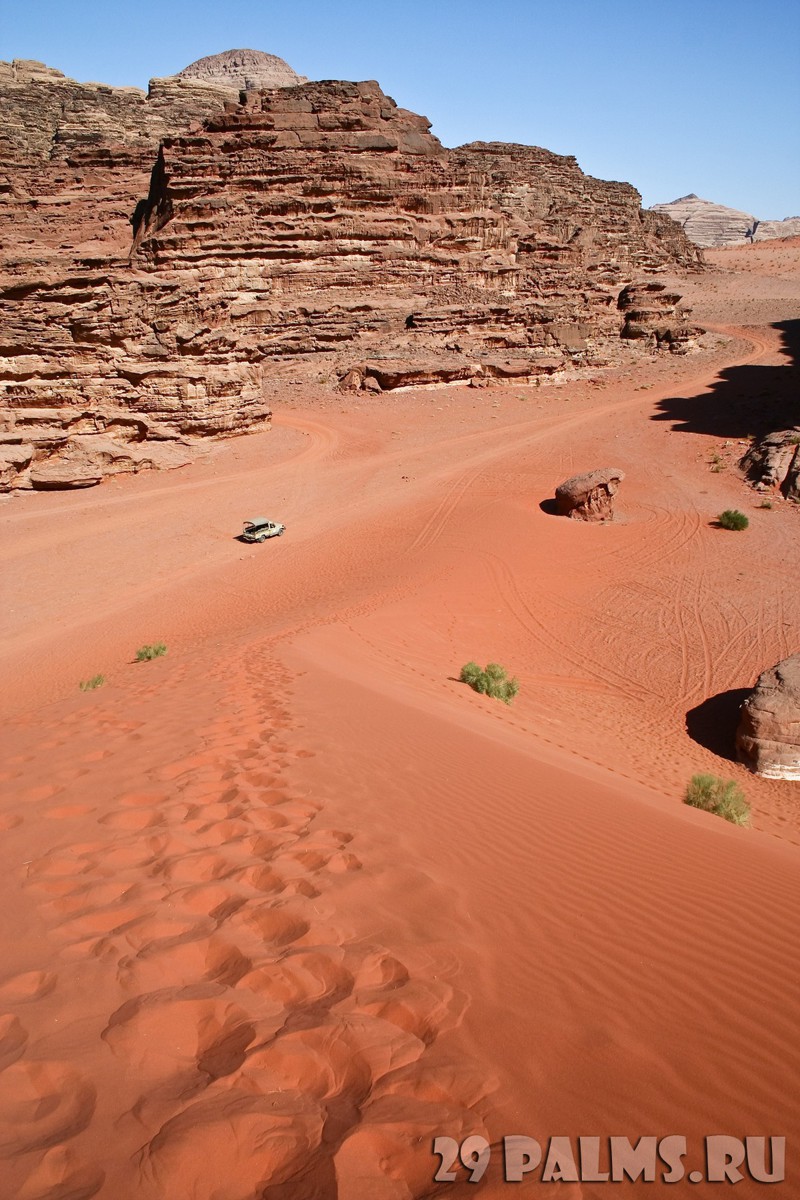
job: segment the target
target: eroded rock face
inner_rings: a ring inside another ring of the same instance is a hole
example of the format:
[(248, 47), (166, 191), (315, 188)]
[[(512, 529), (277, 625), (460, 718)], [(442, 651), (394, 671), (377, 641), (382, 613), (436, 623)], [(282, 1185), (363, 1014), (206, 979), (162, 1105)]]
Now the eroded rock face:
[(753, 691), (742, 705), (736, 739), (738, 758), (755, 773), (766, 778), (800, 780), (800, 654), (794, 654), (763, 673), (759, 678)]
[(624, 477), (624, 472), (617, 468), (602, 468), (572, 477), (557, 487), (555, 495), (558, 514), (575, 519), (593, 522), (606, 521), (613, 517), (614, 498)]
[[(9, 115), (0, 149), (0, 209), (13, 233), (0, 248), (0, 431), (2, 488), (34, 486), (44, 468), (55, 480), (75, 438), (112, 438), (126, 451), (119, 462), (151, 461), (130, 447), (232, 434), (268, 425), (267, 387), (284, 378), (353, 380), (370, 389), (424, 382), (532, 379), (619, 342), (617, 295), (634, 278), (696, 262), (696, 251), (673, 222), (643, 210), (632, 186), (587, 178), (572, 159), (531, 147), (476, 143), (447, 151), (430, 132), (428, 120), (398, 107), (375, 83), (326, 82), (243, 93), (221, 87), (216, 68), (151, 82), (150, 93), (78, 84), (46, 68), (16, 63), (0, 68), (0, 97)], [(222, 77), (242, 82), (226, 59)], [(108, 455), (97, 452), (98, 473), (108, 470)]]
[[(197, 349), (223, 325), (229, 355), (330, 371), (342, 380), (364, 360), (384, 387), (389, 375), (406, 382), (422, 363), (428, 378), (445, 380), (481, 374), (485, 360), (527, 359), (527, 369), (512, 374), (535, 376), (538, 360), (585, 355), (596, 340), (619, 335), (616, 296), (627, 275), (661, 269), (668, 262), (694, 262), (694, 251), (673, 225), (642, 218), (638, 194), (628, 186), (586, 178), (573, 160), (537, 148), (477, 143), (448, 152), (430, 132), (428, 120), (397, 107), (375, 83), (328, 82), (247, 95), (242, 104), (209, 120), (202, 133), (168, 139), (137, 233), (135, 263), (158, 278), (194, 276), (196, 290), (215, 297), (214, 321), (197, 322), (197, 296), (186, 287), (175, 311), (186, 328), (194, 326)], [(381, 377), (380, 358), (390, 364)]]
[(651, 281), (631, 285), (623, 289), (619, 296), (617, 307), (624, 317), (624, 325), (621, 332), (622, 339), (646, 341), (659, 350), (668, 350), (673, 353), (686, 353), (699, 331), (690, 321), (690, 310), (681, 304), (681, 296), (677, 293), (668, 291), (663, 283)]
[(741, 460), (741, 466), (759, 490), (779, 490), (788, 498), (800, 501), (800, 425), (790, 429), (773, 432), (753, 444)]
[(161, 139), (196, 125), (226, 103), (238, 103), (238, 90), (223, 91), (198, 80), (152, 80), (148, 95), (138, 89), (81, 84), (38, 62), (0, 63), (0, 229), (0, 489), (89, 486), (111, 473), (185, 464), (191, 459), (197, 438), (268, 426), (270, 410), (261, 393), (258, 372), (245, 365), (236, 375), (191, 357), (182, 365), (169, 362), (150, 304), (151, 284), (130, 268), (131, 218), (138, 199), (147, 189)]

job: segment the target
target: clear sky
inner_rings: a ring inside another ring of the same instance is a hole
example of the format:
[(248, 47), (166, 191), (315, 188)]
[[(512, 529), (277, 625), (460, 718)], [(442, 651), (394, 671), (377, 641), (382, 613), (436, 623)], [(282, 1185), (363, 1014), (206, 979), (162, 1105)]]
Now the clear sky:
[(400, 104), (431, 118), (434, 132), (448, 147), (477, 139), (525, 142), (576, 156), (583, 170), (602, 178), (631, 181), (642, 193), (646, 206), (692, 192), (767, 220), (800, 214), (800, 2), (793, 0), (465, 0), (156, 0), (0, 0), (0, 59), (37, 58), (77, 79), (146, 87), (149, 77), (172, 74), (201, 56), (233, 48), (255, 48), (279, 55), (309, 78), (374, 79)]

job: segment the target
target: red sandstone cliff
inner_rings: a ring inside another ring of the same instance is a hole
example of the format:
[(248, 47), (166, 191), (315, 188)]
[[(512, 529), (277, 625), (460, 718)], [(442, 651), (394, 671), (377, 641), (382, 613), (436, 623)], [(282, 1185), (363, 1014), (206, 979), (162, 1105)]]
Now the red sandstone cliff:
[(574, 160), (531, 147), (476, 143), (449, 152), (431, 135), (428, 120), (399, 108), (373, 83), (317, 82), (238, 95), (202, 81), (152, 81), (150, 93), (77, 84), (34, 63), (0, 67), (0, 89), (10, 113), (0, 151), (0, 199), (11, 230), (0, 245), (0, 307), (4, 331), (0, 353), (0, 486), (58, 486), (93, 482), (108, 471), (181, 460), (187, 438), (256, 428), (270, 418), (264, 395), (266, 380), (323, 371), (329, 379), (370, 377), (381, 384), (501, 375), (528, 377), (619, 336), (618, 292), (636, 278), (696, 260), (696, 252), (673, 222), (642, 210), (634, 188), (585, 177)]

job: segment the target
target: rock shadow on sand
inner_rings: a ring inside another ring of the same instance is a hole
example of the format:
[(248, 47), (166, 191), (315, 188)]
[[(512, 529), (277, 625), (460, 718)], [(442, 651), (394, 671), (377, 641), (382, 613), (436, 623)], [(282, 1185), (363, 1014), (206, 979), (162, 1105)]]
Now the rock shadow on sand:
[(690, 738), (719, 757), (736, 762), (735, 738), (741, 705), (752, 689), (748, 688), (738, 688), (719, 693), (707, 699), (686, 713), (686, 729)]
[(694, 397), (671, 397), (660, 401), (657, 406), (660, 411), (651, 419), (657, 421), (671, 421), (674, 431), (710, 435), (722, 439), (762, 438), (768, 434), (794, 425), (800, 418), (797, 396), (797, 366), (800, 348), (800, 319), (773, 323), (772, 327), (781, 333), (781, 351), (789, 361), (784, 365), (744, 364), (723, 369), (710, 390)]

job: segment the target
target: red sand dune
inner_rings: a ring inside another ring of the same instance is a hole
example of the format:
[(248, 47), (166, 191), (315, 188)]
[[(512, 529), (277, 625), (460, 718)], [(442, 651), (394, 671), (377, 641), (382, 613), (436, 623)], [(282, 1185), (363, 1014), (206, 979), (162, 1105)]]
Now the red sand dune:
[[(765, 512), (734, 470), (709, 471), (712, 451), (733, 463), (741, 448), (727, 433), (727, 370), (784, 367), (777, 329), (799, 293), (796, 246), (767, 244), (707, 256), (715, 267), (694, 287), (696, 311), (727, 326), (699, 355), (565, 385), (339, 398), (293, 390), (269, 433), (215, 446), (204, 463), (183, 472), (114, 480), (89, 493), (17, 497), (2, 507), (4, 734), (0, 903), (4, 917), (0, 1042), (0, 1196), (39, 1200), (185, 1197), (189, 1200), (387, 1200), (434, 1195), (503, 1197), (501, 1137), (684, 1135), (688, 1168), (702, 1165), (702, 1138), (714, 1134), (788, 1137), (787, 1181), (768, 1194), (798, 1193), (798, 785), (756, 780), (731, 760), (720, 721), (762, 669), (798, 647), (797, 546), (800, 514), (785, 501)], [(612, 462), (626, 471), (614, 524), (592, 527), (555, 518), (538, 506), (569, 473)], [(687, 778), (702, 769), (739, 780), (753, 806), (753, 830), (741, 830), (680, 803)], [(494, 1150), (482, 1185), (434, 1182), (433, 1136), (485, 1135)], [(520, 694), (510, 708), (472, 693), (454, 678), (467, 659), (497, 659), (520, 677)], [(520, 1192), (590, 1200), (620, 1193), (620, 1183), (536, 1183), (530, 1175)], [(232, 539), (243, 518), (261, 512), (287, 522), (287, 537), (250, 548)], [(711, 523), (724, 507), (742, 507), (752, 518), (747, 535), (726, 534)], [(136, 647), (162, 639), (168, 656), (135, 665)], [(683, 430), (685, 399), (710, 427)], [(762, 1196), (766, 1186), (745, 1177), (736, 1196)], [(102, 672), (105, 686), (80, 694), (77, 683)], [(637, 1182), (624, 1190), (659, 1194), (668, 1185)], [(723, 1194), (682, 1183), (668, 1194)]]

